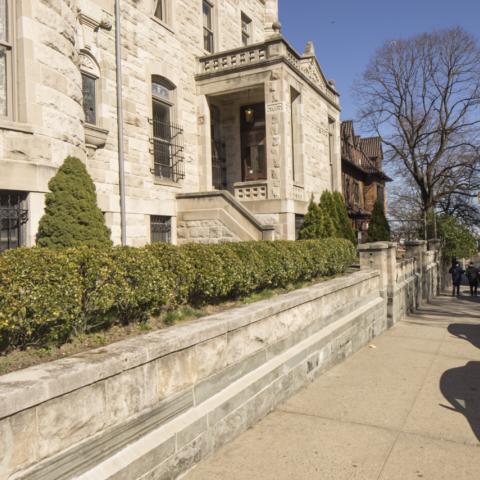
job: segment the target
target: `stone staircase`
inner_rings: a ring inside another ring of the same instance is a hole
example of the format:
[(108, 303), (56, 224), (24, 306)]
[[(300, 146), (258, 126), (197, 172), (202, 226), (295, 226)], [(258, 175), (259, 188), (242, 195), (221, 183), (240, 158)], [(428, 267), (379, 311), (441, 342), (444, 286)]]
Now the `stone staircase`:
[(270, 240), (275, 240), (275, 230), (273, 226), (260, 223), (254, 215), (232, 195), (227, 191), (219, 190), (205, 192), (185, 193), (177, 194), (177, 238), (179, 244), (192, 242), (205, 243), (219, 243), (235, 241)]

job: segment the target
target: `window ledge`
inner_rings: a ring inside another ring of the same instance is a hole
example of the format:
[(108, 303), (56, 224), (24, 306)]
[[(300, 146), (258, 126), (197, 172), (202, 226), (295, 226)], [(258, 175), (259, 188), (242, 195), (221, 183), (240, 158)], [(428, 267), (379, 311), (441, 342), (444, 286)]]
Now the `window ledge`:
[(0, 130), (7, 130), (20, 132), (24, 133), (33, 134), (33, 129), (31, 125), (10, 120), (6, 119), (0, 119)]
[(167, 179), (162, 177), (154, 176), (154, 184), (157, 185), (167, 186), (170, 187), (180, 188), (183, 186), (178, 183), (172, 180)]
[(158, 24), (163, 27), (170, 32), (170, 33), (175, 34), (175, 32), (172, 27), (165, 22), (152, 15), (151, 18), (154, 21)]
[(85, 132), (85, 141), (87, 145), (95, 146), (93, 147), (97, 148), (101, 148), (105, 146), (109, 131), (90, 124), (84, 124)]

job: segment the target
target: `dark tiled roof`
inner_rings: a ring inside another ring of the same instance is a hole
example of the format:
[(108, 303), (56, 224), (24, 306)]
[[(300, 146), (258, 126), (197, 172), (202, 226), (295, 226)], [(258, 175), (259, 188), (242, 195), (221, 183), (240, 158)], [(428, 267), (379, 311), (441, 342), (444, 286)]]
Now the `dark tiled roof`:
[(341, 141), (342, 159), (346, 161), (365, 172), (371, 174), (380, 176), (385, 180), (390, 181), (389, 177), (385, 175), (372, 158), (383, 158), (383, 156), (380, 137), (372, 137), (364, 139), (356, 135), (354, 131), (353, 122), (349, 120), (341, 123)]
[(360, 145), (362, 149), (369, 158), (376, 158), (383, 159), (383, 152), (381, 138), (379, 137), (370, 137), (366, 138), (361, 138)]

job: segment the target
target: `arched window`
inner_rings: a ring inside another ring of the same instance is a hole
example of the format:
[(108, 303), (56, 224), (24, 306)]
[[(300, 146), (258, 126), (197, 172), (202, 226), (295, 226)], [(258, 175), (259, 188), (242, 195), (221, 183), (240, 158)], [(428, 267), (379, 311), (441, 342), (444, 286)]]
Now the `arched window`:
[(86, 124), (97, 125), (97, 114), (98, 80), (100, 77), (100, 71), (96, 61), (88, 54), (83, 51), (80, 55), (80, 68), (82, 81), (83, 106), (85, 117)]
[(0, 117), (6, 117), (13, 118), (13, 63), (14, 35), (13, 28), (14, 24), (13, 19), (13, 4), (12, 0), (0, 0)]
[(181, 138), (183, 131), (179, 126), (174, 123), (175, 107), (175, 86), (168, 80), (162, 77), (152, 76), (152, 113), (153, 135), (154, 171), (155, 176), (175, 181), (183, 177), (183, 146), (181, 142)]

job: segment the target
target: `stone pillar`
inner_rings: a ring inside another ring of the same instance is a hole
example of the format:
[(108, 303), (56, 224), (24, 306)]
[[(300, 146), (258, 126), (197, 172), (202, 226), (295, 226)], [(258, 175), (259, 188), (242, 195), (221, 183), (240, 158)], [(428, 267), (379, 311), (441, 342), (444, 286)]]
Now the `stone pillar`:
[(369, 269), (378, 270), (380, 274), (380, 289), (382, 293), (386, 295), (386, 292), (390, 281), (389, 278), (388, 265), (389, 263), (388, 258), (389, 242), (375, 242), (373, 243), (366, 243), (358, 246), (358, 250), (360, 258), (360, 269)]
[(390, 327), (400, 319), (398, 304), (398, 299), (396, 285), (396, 252), (397, 244), (390, 242), (376, 242), (358, 245), (358, 249), (360, 258), (360, 265), (361, 269), (374, 269), (379, 271), (380, 275), (380, 292), (386, 302), (387, 312), (387, 326)]
[(279, 33), (281, 27), (279, 22), (278, 5), (278, 0), (265, 0), (265, 25), (264, 30), (267, 38), (271, 36)]
[(197, 107), (199, 130), (200, 134), (198, 137), (200, 155), (199, 170), (199, 191), (209, 191), (213, 190), (212, 179), (212, 162), (211, 139), (211, 123), (210, 108), (206, 96), (202, 95), (197, 97)]
[(435, 283), (432, 289), (434, 295), (439, 295), (443, 287), (444, 272), (443, 263), (443, 259), (441, 253), (441, 239), (429, 239), (428, 242), (428, 250), (436, 252), (435, 253), (436, 272), (434, 273)]
[(286, 198), (285, 167), (286, 150), (288, 146), (286, 141), (287, 137), (288, 121), (287, 122), (288, 109), (284, 90), (281, 70), (275, 70), (270, 73), (270, 78), (265, 84), (266, 133), (267, 151), (267, 169), (268, 191), (268, 198), (273, 200), (282, 198)]
[(424, 240), (405, 241), (406, 253), (406, 258), (413, 258), (416, 260), (415, 271), (417, 277), (416, 286), (417, 291), (416, 298), (416, 307), (418, 308), (426, 298), (427, 290), (425, 284), (425, 253), (427, 250), (427, 242)]

